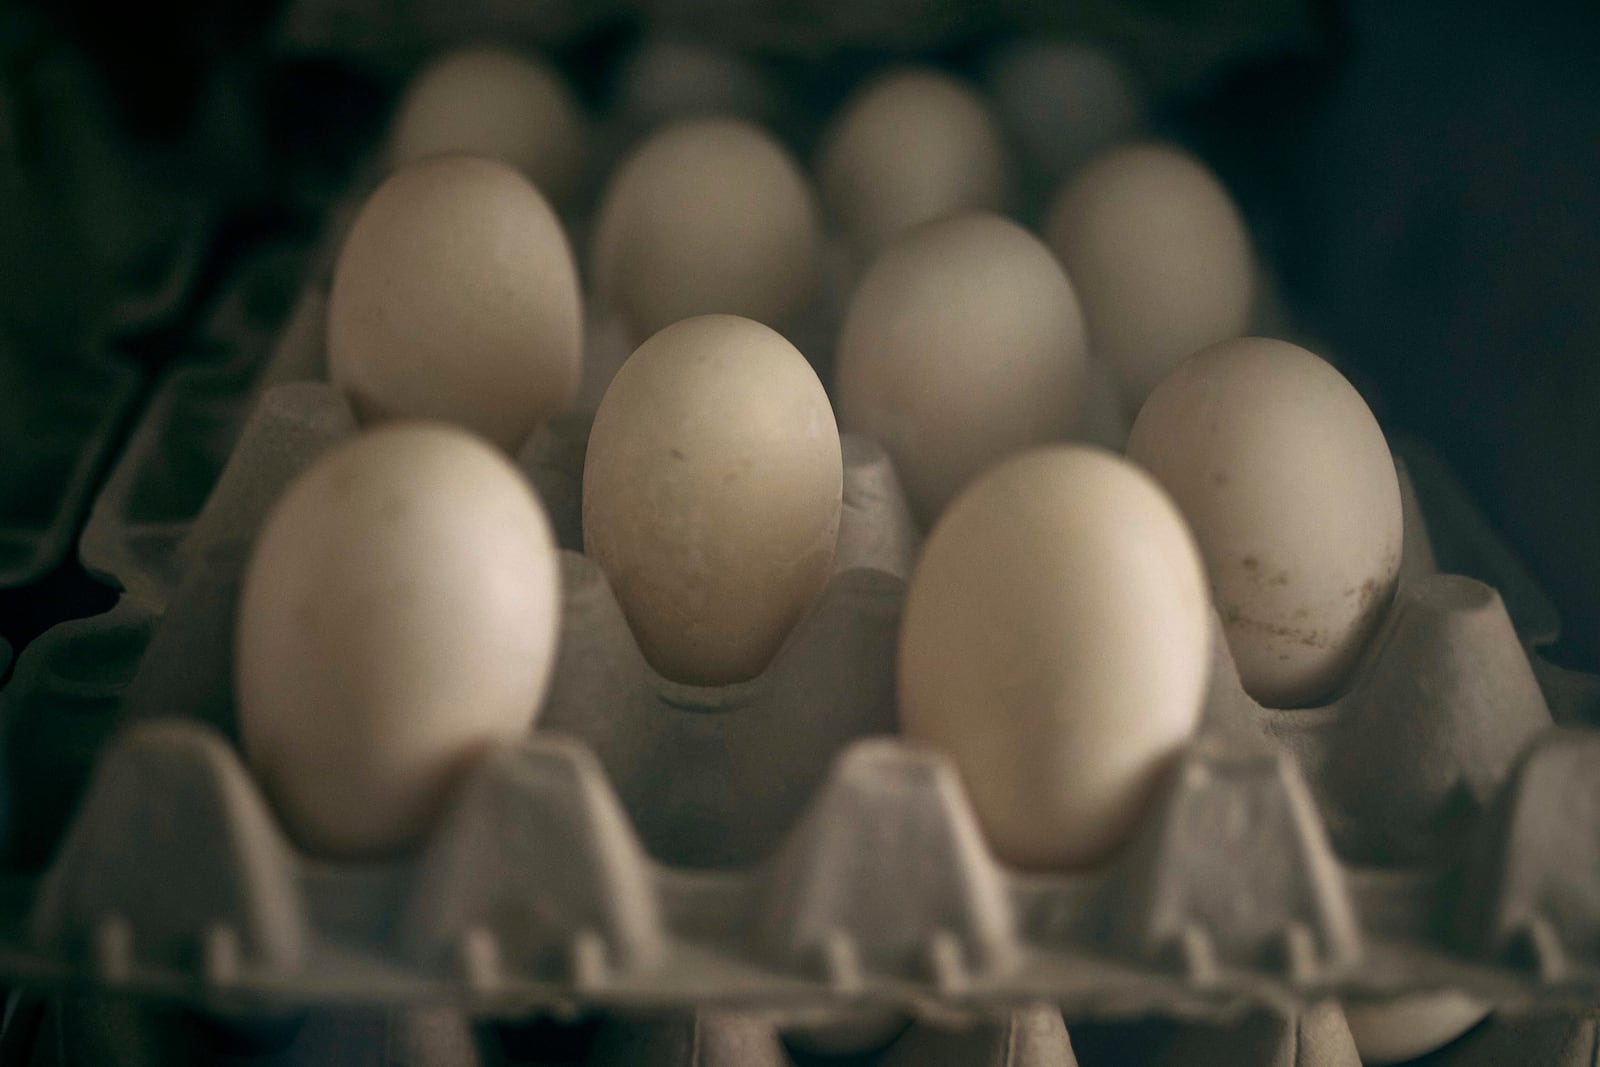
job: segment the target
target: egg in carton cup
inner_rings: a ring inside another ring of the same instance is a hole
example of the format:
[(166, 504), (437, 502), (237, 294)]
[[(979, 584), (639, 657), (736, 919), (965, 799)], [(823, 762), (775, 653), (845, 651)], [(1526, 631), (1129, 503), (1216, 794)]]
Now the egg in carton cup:
[[(770, 668), (752, 683), (700, 688), (665, 681), (645, 663), (602, 574), (582, 556), (564, 554), (561, 657), (539, 731), (478, 767), (420, 854), (393, 864), (339, 864), (298, 855), (231, 747), (230, 645), (238, 582), (255, 530), (291, 476), (356, 427), (344, 401), (330, 386), (301, 382), (265, 392), (185, 549), (185, 576), (142, 655), (104, 655), (137, 643), (103, 619), (75, 622), (26, 651), (5, 697), (13, 870), (21, 827), (55, 803), (60, 826), (73, 799), (26, 769), (30, 738), (57, 730), (62, 699), (101, 700), (103, 721), (128, 727), (106, 746), (64, 838), (33, 851), (51, 863), (7, 879), (9, 927), (0, 965), (23, 981), (89, 980), (101, 987), (252, 1007), (443, 998), (489, 1016), (582, 1005), (634, 1011), (725, 1004), (797, 1024), (858, 1009), (986, 1014), (1044, 1000), (1079, 1018), (1159, 1009), (1197, 1018), (1251, 1001), (1282, 1005), (1333, 995), (1354, 999), (1450, 988), (1502, 1005), (1593, 1000), (1592, 890), (1580, 804), (1600, 748), (1586, 732), (1558, 727), (1501, 595), (1482, 581), (1432, 571), (1421, 509), (1408, 506), (1403, 587), (1355, 680), (1335, 704), (1287, 712), (1261, 708), (1240, 689), (1225, 642), (1218, 641), (1203, 731), (1164, 780), (1131, 843), (1089, 874), (1018, 874), (991, 859), (954, 771), (936, 752), (890, 737), (895, 623), (916, 536), (886, 457), (868, 440), (847, 438), (844, 516), (835, 576)], [(522, 463), (567, 538), (579, 531), (583, 418), (551, 422), (523, 450)], [(61, 679), (91, 662), (105, 677)]]
[[(1582, 1006), (1594, 996), (1591, 858), (1569, 809), (1592, 777), (1593, 739), (1564, 727), (1596, 720), (1595, 681), (1547, 666), (1528, 648), (1554, 637), (1553, 613), (1432, 458), (1401, 446), (1405, 541), (1401, 591), (1344, 696), (1320, 709), (1266, 710), (1243, 693), (1225, 641), (1217, 639), (1202, 733), (1166, 775), (1132, 840), (1099, 869), (1064, 875), (1013, 872), (992, 860), (951, 764), (930, 750), (893, 737), (893, 667), (900, 602), (919, 538), (886, 453), (868, 438), (843, 435), (843, 510), (833, 576), (767, 671), (729, 687), (671, 683), (649, 666), (602, 571), (580, 555), (564, 554), (561, 652), (538, 731), (480, 765), (420, 852), (390, 863), (331, 861), (301, 854), (233, 752), (232, 635), (242, 571), (259, 525), (292, 477), (356, 428), (345, 399), (322, 383), (272, 384), (322, 376), (329, 259), (302, 290), (259, 378), (263, 332), (230, 295), (216, 317), (222, 333), (254, 336), (252, 353), (216, 391), (257, 406), (199, 520), (179, 515), (148, 559), (112, 553), (100, 569), (129, 590), (113, 613), (60, 626), (27, 650), (4, 697), (7, 895), (0, 967), (19, 978), (176, 997), (233, 1015), (333, 1004), (447, 1002), (470, 1014), (510, 1019), (545, 1010), (696, 1011), (693, 1033), (740, 1048), (777, 1025), (793, 1034), (896, 1033), (906, 1015), (929, 1020), (894, 1043), (889, 1062), (954, 1020), (1009, 1018), (990, 1034), (1054, 1033), (1061, 1021), (1161, 1012), (1212, 1021), (1263, 1003), (1304, 1032), (1301, 1002), (1455, 991), (1480, 1003)], [(548, 421), (518, 455), (565, 549), (580, 548), (587, 416)], [(145, 480), (183, 465), (161, 443), (184, 432), (169, 410), (154, 410), (128, 468)], [(106, 511), (104, 544), (128, 544), (137, 489)], [(1060, 1061), (1065, 1037), (1034, 1042), (1040, 1064)], [(613, 1042), (674, 1042), (659, 1026)], [(1485, 581), (1435, 573), (1433, 545), (1447, 564)], [(208, 453), (232, 434), (222, 419)]]

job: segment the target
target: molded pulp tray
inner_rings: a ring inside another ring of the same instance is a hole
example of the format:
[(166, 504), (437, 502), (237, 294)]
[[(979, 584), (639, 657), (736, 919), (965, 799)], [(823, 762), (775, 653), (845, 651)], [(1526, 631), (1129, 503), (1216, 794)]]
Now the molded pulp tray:
[(0, 589), (25, 586), (47, 575), (66, 555), (101, 468), (116, 442), (125, 416), (134, 401), (140, 385), (139, 374), (130, 366), (106, 354), (73, 357), (71, 353), (24, 351), (23, 342), (0, 340), (0, 488)]
[[(1267, 712), (1244, 697), (1221, 641), (1206, 729), (1168, 775), (1135, 840), (1105, 870), (1087, 875), (1014, 875), (990, 860), (952, 770), (934, 753), (880, 734), (892, 728), (893, 629), (914, 539), (885, 457), (868, 441), (847, 439), (847, 510), (837, 575), (768, 673), (748, 684), (708, 690), (665, 683), (644, 665), (601, 573), (576, 553), (564, 555), (566, 615), (556, 680), (535, 736), (481, 766), (421, 856), (391, 865), (338, 866), (295, 854), (229, 745), (228, 651), (234, 594), (252, 535), (283, 483), (322, 449), (354, 431), (348, 408), (330, 386), (302, 382), (267, 391), (181, 555), (185, 578), (164, 613), (129, 596), (109, 616), (66, 624), (25, 653), (4, 696), (5, 856), (19, 872), (1, 885), (0, 971), (25, 982), (87, 979), (104, 988), (165, 993), (215, 1005), (447, 1001), (495, 1016), (575, 1005), (635, 1008), (750, 1005), (798, 1020), (858, 1007), (985, 1011), (1044, 999), (1078, 1016), (1156, 1011), (1195, 1015), (1238, 1004), (1455, 987), (1498, 1002), (1592, 1003), (1597, 991), (1596, 811), (1600, 734), (1557, 727), (1501, 596), (1479, 580), (1433, 573), (1417, 509), (1409, 509), (1407, 577), (1384, 631), (1347, 695), (1325, 709)], [(571, 543), (583, 421), (566, 420), (535, 436), (522, 459)], [(1563, 716), (1592, 713), (1581, 686), (1551, 686)], [(78, 772), (93, 761), (96, 772), (59, 848)], [(1546, 615), (1535, 591), (1520, 590), (1525, 618)], [(135, 725), (102, 752), (104, 738), (127, 721)]]
[[(1221, 640), (1204, 732), (1168, 773), (1136, 837), (1105, 869), (1086, 875), (1017, 875), (990, 859), (953, 771), (936, 753), (893, 738), (893, 646), (904, 582), (918, 542), (887, 459), (872, 441), (846, 436), (846, 504), (835, 577), (771, 668), (754, 682), (714, 690), (666, 683), (644, 664), (602, 574), (575, 552), (564, 554), (565, 616), (556, 680), (534, 736), (484, 763), (420, 854), (391, 864), (335, 864), (300, 855), (286, 839), (232, 748), (231, 632), (241, 570), (257, 527), (289, 478), (355, 428), (348, 408), (321, 376), (323, 312), (337, 222), (280, 331), (276, 312), (301, 271), (304, 249), (270, 249), (233, 279), (206, 332), (219, 349), (170, 373), (98, 502), (81, 544), (85, 565), (125, 591), (111, 613), (58, 626), (23, 651), (0, 706), (0, 980), (176, 1001), (233, 1020), (203, 1034), (176, 1006), (56, 996), (46, 1012), (62, 1062), (91, 1062), (127, 1024), (150, 1063), (192, 1044), (196, 1060), (259, 1043), (302, 1062), (361, 1062), (377, 1037), (392, 1062), (478, 1064), (483, 1043), (467, 1021), (603, 1010), (678, 1013), (670, 1022), (607, 1021), (594, 1036), (587, 1063), (787, 1063), (771, 1028), (876, 1022), (903, 1011), (923, 1019), (892, 1046), (884, 1064), (993, 1062), (1033, 1067), (1074, 1062), (1060, 1021), (1162, 1014), (1210, 1024), (1177, 1039), (1162, 1063), (1276, 1063), (1354, 1063), (1341, 1017), (1324, 999), (1460, 989), (1509, 1009), (1456, 1047), (1451, 1063), (1491, 1063), (1508, 1049), (1531, 1050), (1526, 1062), (1592, 1063), (1600, 976), (1600, 742), (1600, 685), (1536, 655), (1556, 634), (1554, 611), (1430, 452), (1397, 442), (1408, 505), (1402, 591), (1352, 686), (1327, 708), (1270, 712), (1245, 697)], [(581, 546), (579, 493), (587, 422), (571, 416), (542, 429), (518, 456), (570, 551)], [(987, 1019), (956, 1037), (942, 1027)]]

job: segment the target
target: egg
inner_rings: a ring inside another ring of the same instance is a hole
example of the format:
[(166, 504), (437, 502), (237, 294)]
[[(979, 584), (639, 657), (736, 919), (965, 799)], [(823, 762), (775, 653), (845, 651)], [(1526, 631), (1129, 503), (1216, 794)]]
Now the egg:
[(896, 666), (902, 732), (939, 748), (955, 763), (994, 854), (1013, 866), (1034, 869), (1077, 869), (1101, 862), (1134, 828), (1160, 772), (1197, 728), (1209, 676), (1210, 606), (1200, 554), (1177, 508), (1152, 478), (1115, 454), (1086, 445), (1055, 445), (1013, 457), (979, 478), (958, 497), (933, 530), (909, 583)]
[(647, 661), (663, 676), (682, 683), (719, 686), (759, 675), (821, 591), (830, 573), (842, 508), (843, 459), (837, 427), (823, 387), (804, 357), (778, 333), (757, 322), (728, 314), (685, 319), (657, 333), (637, 349), (615, 376), (596, 413), (585, 459), (582, 503), (584, 548), (607, 575)]
[(546, 200), (525, 178), (505, 164), (479, 157), (441, 156), (397, 170), (370, 195), (352, 225), (336, 265), (328, 309), (327, 340), (330, 379), (347, 394), (362, 421), (422, 416), (459, 423), (510, 450), (519, 445), (539, 422), (572, 405), (579, 384), (583, 320), (575, 265), (562, 227)]
[(1177, 500), (1202, 546), (1218, 611), (1245, 690), (1268, 707), (1304, 706), (1326, 698), (1343, 682), (1377, 626), (1395, 591), (1402, 546), (1401, 498), (1394, 463), (1378, 423), (1356, 390), (1328, 363), (1298, 346), (1274, 339), (1246, 338), (1216, 344), (1185, 361), (1149, 396), (1130, 433), (1128, 455), (1149, 470)]
[(457, 153), (494, 157), (518, 169), (553, 201), (564, 202), (574, 193), (585, 163), (588, 135), (586, 119), (571, 91), (560, 75), (545, 65), (511, 50), (492, 47), (471, 47), (448, 52), (422, 69), (407, 86), (391, 124), (388, 147), (391, 166), (400, 166), (435, 155)]
[(835, 371), (841, 426), (876, 438), (892, 456), (916, 517), (927, 525), (966, 482), (1007, 455), (1033, 445), (1064, 438), (1077, 420), (1085, 378), (1086, 340), (1073, 287), (1046, 245), (1019, 226), (991, 213), (969, 213), (919, 226), (890, 245), (873, 263), (851, 297), (838, 343)]
[(1374, 1067), (1410, 1061), (1443, 1047), (1483, 1021), (1492, 1009), (1487, 1003), (1462, 993), (1447, 991), (1404, 996), (1385, 1001), (1347, 1003), (1343, 1010), (1363, 1065)]
[(759, 127), (740, 119), (704, 117), (669, 125), (646, 141), (619, 166), (603, 193), (593, 240), (594, 283), (599, 296), (625, 319), (635, 339), (643, 339), (679, 319), (710, 313), (736, 314), (780, 329), (809, 301), (817, 279), (821, 243), (819, 211), (807, 180), (788, 151)]
[(550, 678), (560, 621), (559, 569), (555, 542), (542, 507), (508, 459), (487, 443), (446, 424), (411, 421), (373, 430), (324, 455), (290, 484), (259, 534), (244, 576), (235, 639), (236, 705), (243, 753), (292, 835), (307, 850), (338, 856), (375, 856), (409, 848), (427, 834), (458, 778), (487, 748), (523, 736), (534, 720)]
[(1128, 70), (1107, 52), (1081, 44), (1029, 40), (1006, 45), (989, 59), (985, 82), (996, 101), (997, 114), (1021, 149), (1047, 174), (1059, 178), (1128, 136), (1143, 122), (1144, 107)]
[(1208, 345), (1244, 334), (1250, 325), (1255, 296), (1256, 267), (1251, 242), (1240, 214), (1224, 187), (1201, 161), (1172, 145), (1141, 143), (1111, 150), (1080, 169), (1057, 194), (1048, 214), (1045, 235), (1078, 289), (1093, 350), (1115, 370), (1129, 413), (1136, 412), (1156, 383), (1181, 360)]
[(859, 249), (869, 254), (908, 227), (966, 210), (1000, 210), (1007, 193), (1007, 165), (1000, 129), (982, 99), (961, 81), (931, 70), (903, 69), (876, 78), (850, 99), (825, 131), (817, 167), (824, 203), (834, 220)]

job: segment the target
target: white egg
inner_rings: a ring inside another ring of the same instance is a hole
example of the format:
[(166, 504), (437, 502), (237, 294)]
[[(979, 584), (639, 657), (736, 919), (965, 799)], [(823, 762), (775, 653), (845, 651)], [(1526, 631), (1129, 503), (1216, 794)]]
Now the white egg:
[(1078, 417), (1085, 374), (1086, 342), (1073, 287), (1045, 244), (1019, 226), (994, 214), (969, 213), (919, 226), (891, 244), (874, 262), (852, 296), (840, 336), (835, 368), (842, 428), (875, 437), (893, 457), (915, 514), (928, 525), (964, 484), (1000, 459), (1029, 446), (1065, 438)]
[(1298, 346), (1272, 339), (1246, 338), (1218, 344), (1187, 359), (1150, 395), (1131, 431), (1127, 454), (1152, 472), (1177, 501), (1195, 532), (1207, 562), (1215, 602), (1244, 687), (1256, 700), (1270, 707), (1303, 706), (1326, 698), (1342, 684), (1386, 610), (1396, 586), (1402, 541), (1401, 498), (1394, 464), (1381, 429), (1359, 394), (1332, 366)]
[(907, 735), (931, 742), (954, 760), (995, 855), (1012, 865), (1039, 869), (1083, 867), (1103, 860), (1134, 827), (1160, 772), (1197, 727), (1209, 676), (1210, 609), (1200, 555), (1176, 507), (1151, 477), (1118, 456), (1089, 446), (1052, 446), (1016, 456), (982, 476), (957, 498), (932, 532), (909, 585), (900, 638), (898, 685), (901, 727)]
[(1024, 152), (1047, 174), (1059, 178), (1130, 135), (1143, 121), (1143, 105), (1126, 68), (1108, 53), (1082, 44), (1027, 41), (1004, 46), (989, 61), (986, 82), (996, 101), (999, 116)]
[(1005, 152), (999, 128), (982, 99), (964, 83), (932, 70), (906, 69), (878, 77), (850, 99), (825, 131), (817, 167), (824, 203), (835, 221), (862, 251), (870, 253), (908, 227), (966, 210), (999, 210), (1004, 204), (1008, 183)]
[(414, 422), (373, 430), (325, 455), (295, 480), (275, 506), (255, 545), (243, 582), (236, 635), (235, 678), (238, 718), (245, 756), (295, 839), (316, 852), (364, 856), (408, 848), (427, 833), (458, 778), (488, 747), (523, 736), (537, 715), (550, 676), (559, 628), (559, 569), (553, 535), (541, 506), (511, 463), (485, 442), (445, 424)]
[(1458, 992), (1439, 992), (1404, 996), (1377, 1002), (1349, 1002), (1344, 1005), (1345, 1016), (1363, 1064), (1376, 1067), (1408, 1061), (1427, 1054), (1450, 1043), (1486, 1018), (1491, 1009), (1485, 1002)]
[(573, 194), (584, 167), (589, 133), (583, 112), (563, 78), (544, 64), (512, 51), (493, 47), (472, 47), (445, 53), (416, 74), (406, 89), (391, 124), (388, 147), (390, 164), (397, 167), (435, 155), (459, 153), (497, 158), (520, 170), (550, 199), (560, 204)]
[(442, 156), (419, 162), (395, 172), (366, 201), (346, 238), (335, 272), (328, 312), (329, 373), (364, 421), (397, 417), (429, 417), (459, 423), (512, 450), (542, 421), (572, 405), (580, 379), (582, 316), (576, 270), (564, 232), (546, 200), (528, 181), (505, 164), (475, 156)]
[(1225, 189), (1204, 164), (1179, 148), (1157, 144), (1140, 144), (1114, 149), (1086, 165), (1060, 190), (1050, 210), (1045, 235), (1078, 289), (1093, 351), (1115, 370), (1128, 411), (1135, 412), (1158, 381), (1179, 362), (1207, 345), (1242, 335), (1251, 324), (1256, 273), (1252, 248), (1242, 217)]
[(682, 320), (651, 337), (623, 364), (599, 406), (591, 432), (583, 475), (583, 533), (585, 550), (605, 572), (647, 660), (664, 676), (683, 683), (714, 685), (746, 680), (762, 671), (821, 591), (830, 573), (841, 513), (843, 469), (839, 435), (824, 389), (804, 357), (776, 332), (756, 322), (727, 314)]
[(748, 317), (779, 329), (808, 303), (817, 279), (821, 242), (818, 206), (805, 177), (788, 151), (761, 128), (738, 119), (709, 118), (685, 121), (666, 127), (644, 143), (618, 167), (603, 195), (593, 242), (594, 281), (599, 296), (626, 319), (634, 338), (643, 338), (678, 320), (701, 314), (724, 313)]

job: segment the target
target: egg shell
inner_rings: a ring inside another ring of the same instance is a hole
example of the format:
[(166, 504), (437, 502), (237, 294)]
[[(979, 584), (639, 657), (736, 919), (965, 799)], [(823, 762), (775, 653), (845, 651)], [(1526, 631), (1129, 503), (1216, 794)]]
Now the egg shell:
[(1078, 289), (1093, 351), (1115, 369), (1128, 410), (1135, 413), (1154, 386), (1180, 361), (1207, 345), (1244, 334), (1250, 328), (1257, 272), (1246, 224), (1225, 188), (1201, 161), (1172, 145), (1141, 143), (1111, 150), (1083, 167), (1055, 196), (1044, 233)]
[(1007, 193), (1007, 163), (999, 127), (983, 100), (963, 82), (932, 70), (908, 69), (887, 73), (866, 85), (851, 98), (826, 129), (816, 165), (824, 201), (832, 218), (862, 251), (871, 253), (906, 228), (962, 211), (1002, 209)]
[(1104, 151), (1139, 127), (1144, 117), (1144, 106), (1129, 71), (1112, 54), (1076, 43), (1027, 40), (1006, 45), (989, 60), (985, 82), (995, 100), (998, 115), (1022, 150), (1045, 172), (1057, 179)]
[(1006, 456), (1027, 447), (1065, 438), (1078, 419), (1086, 375), (1086, 341), (1073, 287), (1046, 246), (1020, 226), (993, 214), (969, 213), (919, 226), (892, 243), (874, 262), (852, 295), (840, 336), (835, 368), (841, 425), (879, 440), (894, 458), (915, 514), (926, 526), (966, 482)]
[(347, 394), (362, 421), (401, 417), (435, 418), (458, 423), (511, 450), (541, 421), (573, 404), (580, 378), (582, 315), (576, 268), (562, 226), (544, 197), (519, 173), (501, 162), (470, 156), (442, 156), (418, 162), (395, 172), (368, 197), (347, 236), (336, 266), (328, 310), (328, 359), (331, 380)]
[(1026, 869), (1077, 868), (1102, 861), (1133, 827), (1161, 770), (1198, 725), (1209, 674), (1211, 615), (1201, 558), (1178, 510), (1153, 479), (1120, 457), (1088, 445), (1036, 449), (998, 465), (963, 492), (932, 531), (909, 585), (902, 626), (897, 673), (901, 730), (940, 748), (955, 762), (993, 851), (1001, 860)]
[(518, 169), (551, 200), (564, 203), (574, 192), (585, 163), (589, 133), (584, 113), (563, 78), (548, 66), (511, 50), (492, 47), (470, 47), (447, 52), (417, 72), (407, 87), (391, 123), (388, 151), (391, 165), (398, 167), (435, 155), (461, 153), (496, 158)]
[(690, 119), (665, 127), (638, 147), (615, 171), (603, 195), (592, 242), (595, 292), (624, 317), (637, 341), (680, 319), (711, 313), (735, 314), (781, 329), (809, 300), (817, 280), (820, 254), (820, 213), (808, 181), (789, 152), (761, 128), (739, 118)]
[(1364, 1066), (1379, 1067), (1411, 1060), (1443, 1047), (1480, 1023), (1490, 1014), (1490, 1004), (1460, 992), (1444, 991), (1397, 997), (1387, 1001), (1367, 1001), (1347, 1003), (1344, 1008), (1346, 1020)]
[(1402, 544), (1401, 498), (1395, 466), (1381, 429), (1359, 394), (1331, 365), (1298, 346), (1274, 339), (1246, 338), (1220, 343), (1186, 360), (1150, 395), (1130, 433), (1128, 455), (1151, 471), (1178, 502), (1202, 546), (1218, 611), (1245, 690), (1267, 707), (1302, 706), (1328, 698), (1345, 680), (1387, 608), (1396, 587)]
[(821, 590), (830, 572), (841, 516), (843, 471), (839, 434), (824, 389), (804, 357), (776, 332), (751, 320), (727, 314), (686, 319), (662, 330), (640, 346), (619, 371), (596, 412), (582, 474), (584, 550), (604, 569), (645, 657), (656, 670), (673, 681), (710, 686), (750, 679), (762, 671)]
[(444, 424), (415, 422), (373, 430), (323, 456), (294, 481), (273, 509), (253, 551), (243, 582), (236, 635), (236, 708), (246, 757), (294, 837), (311, 851), (347, 856), (381, 854), (409, 847), (426, 834), (459, 775), (490, 746), (521, 737), (533, 722), (550, 678), (560, 620), (559, 566), (553, 536), (542, 508), (516, 469), (487, 443)]

